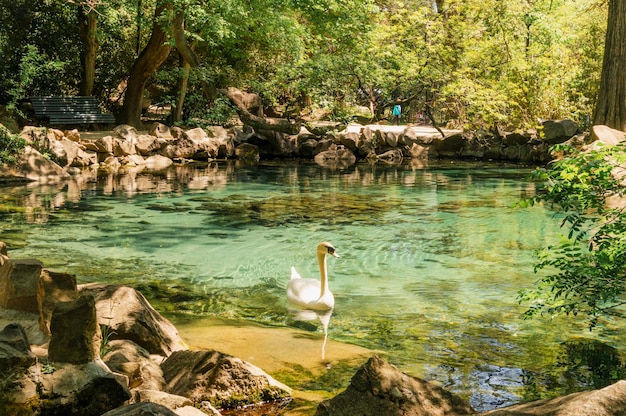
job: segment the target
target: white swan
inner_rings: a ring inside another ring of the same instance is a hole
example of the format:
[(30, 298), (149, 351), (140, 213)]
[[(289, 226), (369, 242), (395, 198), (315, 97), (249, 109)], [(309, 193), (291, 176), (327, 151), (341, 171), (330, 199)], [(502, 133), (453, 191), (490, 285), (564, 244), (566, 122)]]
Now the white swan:
[(326, 266), (326, 255), (329, 254), (335, 257), (340, 257), (336, 252), (335, 247), (331, 244), (327, 242), (322, 242), (317, 247), (317, 255), (320, 272), (320, 280), (312, 279), (303, 279), (293, 266), (291, 269), (291, 278), (287, 287), (287, 297), (289, 301), (303, 308), (315, 310), (331, 310), (334, 306), (334, 297), (328, 287), (328, 278)]

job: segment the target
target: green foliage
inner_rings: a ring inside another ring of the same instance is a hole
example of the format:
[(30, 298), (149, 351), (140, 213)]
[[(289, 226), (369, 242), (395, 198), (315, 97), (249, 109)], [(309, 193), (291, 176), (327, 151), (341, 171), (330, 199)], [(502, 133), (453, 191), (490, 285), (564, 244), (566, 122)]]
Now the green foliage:
[(46, 363), (42, 365), (42, 373), (45, 374), (51, 374), (55, 372), (56, 370), (54, 363), (52, 363), (47, 360), (46, 359)]
[(560, 314), (585, 315), (590, 319), (590, 328), (596, 326), (602, 316), (621, 315), (620, 307), (624, 305), (626, 269), (626, 218), (623, 214), (624, 205), (623, 164), (626, 159), (626, 145), (610, 146), (606, 145), (592, 151), (579, 153), (565, 146), (556, 147), (555, 151), (563, 153), (563, 157), (544, 169), (538, 169), (535, 175), (540, 182), (540, 191), (534, 201), (546, 203), (563, 217), (562, 225), (567, 231), (567, 237), (557, 245), (549, 247), (539, 253), (539, 261), (534, 270), (547, 270), (547, 275), (541, 278), (535, 289), (522, 291), (519, 295), (520, 302), (530, 302), (525, 317), (531, 317), (539, 313), (554, 315)]
[(25, 140), (17, 134), (13, 134), (4, 126), (0, 125), (0, 165), (7, 163), (14, 163), (23, 151), (26, 144)]
[(110, 346), (108, 345), (111, 337), (112, 336), (116, 334), (108, 325), (102, 324), (100, 326), (102, 337), (102, 341), (100, 347), (100, 352), (99, 350), (100, 357), (102, 357), (107, 354), (110, 350)]
[[(585, 0), (520, 2), (513, 0), (446, 0), (436, 11), (431, 0), (346, 0), (249, 0), (217, 1), (165, 0), (175, 11), (184, 10), (187, 41), (202, 62), (190, 71), (185, 117), (196, 119), (209, 109), (207, 124), (224, 121), (223, 106), (215, 102), (222, 87), (233, 86), (260, 94), (268, 105), (297, 108), (304, 112), (316, 109), (342, 120), (349, 118), (351, 109), (361, 106), (379, 114), (396, 98), (405, 99), (405, 115), (429, 109), (441, 124), (451, 121), (467, 127), (534, 126), (537, 119), (572, 118), (584, 126), (591, 117), (600, 77), (606, 16), (606, 3)], [(78, 2), (15, 0), (0, 7), (0, 73), (0, 104), (14, 103), (31, 94), (75, 94), (81, 78), (80, 58), (82, 50), (77, 18)], [(122, 97), (125, 82), (137, 54), (150, 38), (156, 1), (144, 1), (140, 11), (135, 0), (113, 0), (97, 4), (98, 46), (94, 92), (113, 104)], [(180, 89), (180, 59), (174, 52), (145, 87), (152, 102), (174, 103)], [(166, 15), (159, 24), (171, 35), (171, 15)], [(58, 48), (58, 39), (63, 39), (63, 48)]]
[(191, 95), (187, 101), (187, 105), (195, 110), (190, 112), (186, 124), (194, 126), (203, 127), (214, 125), (229, 127), (231, 122), (236, 115), (236, 110), (227, 98), (223, 97), (217, 98), (209, 108), (209, 105), (203, 97), (199, 95)]

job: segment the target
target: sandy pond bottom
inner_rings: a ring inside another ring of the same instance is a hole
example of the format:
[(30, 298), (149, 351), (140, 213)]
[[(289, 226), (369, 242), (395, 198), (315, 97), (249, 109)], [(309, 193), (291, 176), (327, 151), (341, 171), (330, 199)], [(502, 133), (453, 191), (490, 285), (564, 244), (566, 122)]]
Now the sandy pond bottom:
[[(286, 327), (268, 327), (249, 322), (213, 318), (174, 316), (167, 316), (177, 328), (181, 337), (186, 341), (191, 349), (203, 349), (216, 350), (239, 358), (260, 368), (278, 380), (286, 384), (294, 390), (294, 401), (280, 414), (285, 416), (314, 415), (318, 402), (331, 397), (346, 388), (351, 377), (361, 365), (378, 352), (357, 346), (328, 339), (325, 345), (323, 333), (315, 333)], [(332, 391), (322, 390), (318, 385), (324, 384), (326, 389), (329, 378), (337, 379), (331, 384), (336, 390)], [(322, 359), (322, 348), (324, 348), (324, 359)]]

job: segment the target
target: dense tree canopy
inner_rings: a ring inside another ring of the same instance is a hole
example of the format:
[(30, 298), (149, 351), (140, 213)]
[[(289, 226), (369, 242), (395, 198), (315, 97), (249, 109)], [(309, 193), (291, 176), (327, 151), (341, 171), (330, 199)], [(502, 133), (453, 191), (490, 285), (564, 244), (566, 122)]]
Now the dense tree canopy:
[(125, 121), (136, 123), (145, 99), (173, 107), (174, 121), (217, 120), (216, 113), (224, 107), (217, 92), (224, 87), (233, 86), (261, 94), (266, 104), (281, 112), (294, 112), (301, 116), (321, 112), (337, 119), (359, 114), (382, 118), (391, 101), (401, 99), (411, 118), (418, 112), (429, 114), (435, 122), (484, 127), (534, 125), (540, 118), (573, 118), (584, 123), (590, 122), (599, 88), (607, 17), (606, 2), (582, 0), (451, 0), (443, 1), (421, 0), (234, 0), (226, 2), (213, 0), (17, 0), (1, 4), (0, 10), (0, 104), (11, 104), (31, 95), (91, 93), (98, 96)]

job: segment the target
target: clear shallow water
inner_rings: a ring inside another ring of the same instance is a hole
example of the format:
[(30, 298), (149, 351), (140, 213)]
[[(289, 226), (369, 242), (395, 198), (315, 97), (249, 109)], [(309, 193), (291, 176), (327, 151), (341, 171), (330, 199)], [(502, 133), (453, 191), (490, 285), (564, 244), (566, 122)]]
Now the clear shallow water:
[(449, 163), (420, 169), (363, 165), (335, 172), (312, 164), (281, 163), (250, 167), (217, 164), (199, 168), (179, 167), (162, 174), (87, 175), (57, 186), (2, 187), (0, 239), (8, 243), (12, 258), (37, 257), (49, 268), (76, 274), (79, 282), (100, 281), (137, 286), (161, 311), (251, 320), (271, 325), (294, 326), (320, 332), (320, 325), (298, 323), (288, 312), (284, 292), (292, 264), (305, 277), (319, 277), (315, 253), (318, 241), (332, 241), (342, 258), (329, 260), (330, 286), (337, 300), (328, 331), (330, 338), (384, 351), (390, 361), (411, 374), (436, 381), (469, 399), (475, 410), (486, 410), (523, 399), (560, 394), (601, 385), (622, 374), (621, 353), (610, 346), (620, 345), (619, 327), (604, 327), (590, 334), (584, 323), (564, 319), (524, 321), (518, 317), (524, 308), (516, 303), (517, 291), (532, 284), (537, 277), (533, 272), (534, 251), (559, 240), (559, 221), (541, 207), (515, 208), (514, 203), (533, 194), (535, 186), (526, 180), (531, 169)]

